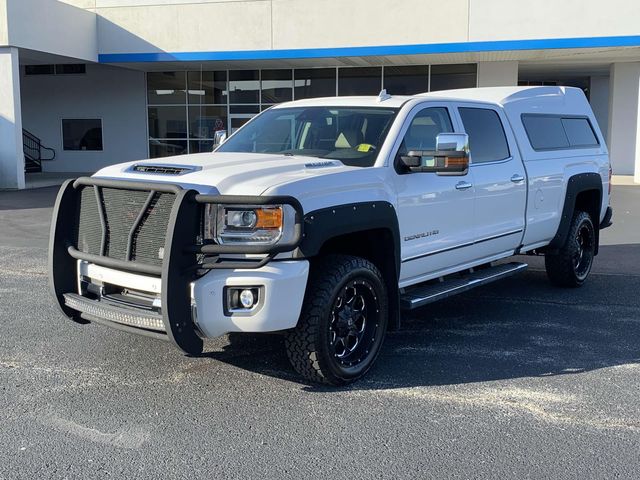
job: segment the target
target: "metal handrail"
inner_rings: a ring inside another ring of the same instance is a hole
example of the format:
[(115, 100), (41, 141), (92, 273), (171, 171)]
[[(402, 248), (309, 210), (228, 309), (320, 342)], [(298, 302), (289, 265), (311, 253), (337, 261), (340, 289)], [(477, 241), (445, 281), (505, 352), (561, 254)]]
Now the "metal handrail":
[[(43, 146), (40, 138), (39, 138), (32, 133), (25, 129), (23, 129), (23, 151), (26, 159), (34, 163), (37, 169), (41, 171), (41, 161), (51, 161), (55, 159), (56, 153), (54, 149), (49, 147)], [(51, 151), (51, 156), (47, 158), (43, 158), (43, 150)]]

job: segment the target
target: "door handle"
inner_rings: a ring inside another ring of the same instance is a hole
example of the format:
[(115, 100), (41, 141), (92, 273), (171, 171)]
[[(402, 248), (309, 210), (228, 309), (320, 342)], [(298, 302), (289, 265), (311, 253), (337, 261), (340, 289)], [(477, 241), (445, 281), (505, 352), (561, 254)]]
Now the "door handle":
[(466, 190), (472, 187), (473, 185), (470, 183), (465, 181), (461, 181), (457, 183), (455, 187), (456, 189), (461, 191)]
[(517, 183), (521, 182), (525, 180), (525, 177), (519, 174), (515, 174), (510, 178), (511, 182), (516, 183)]

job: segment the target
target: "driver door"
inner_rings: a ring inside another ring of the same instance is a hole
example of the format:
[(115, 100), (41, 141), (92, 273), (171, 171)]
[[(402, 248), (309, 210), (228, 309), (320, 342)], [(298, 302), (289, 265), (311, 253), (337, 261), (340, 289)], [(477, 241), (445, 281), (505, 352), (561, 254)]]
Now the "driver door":
[[(401, 287), (439, 276), (456, 267), (474, 260), (472, 244), (474, 239), (473, 223), (475, 194), (470, 172), (463, 175), (439, 175), (435, 173), (409, 173), (396, 163), (395, 185), (397, 194), (401, 242), (401, 263), (400, 283)], [(449, 105), (430, 103), (428, 107), (420, 105), (412, 110), (401, 132), (402, 141), (397, 147), (395, 158), (412, 150), (435, 150), (436, 138), (439, 133), (462, 132)]]

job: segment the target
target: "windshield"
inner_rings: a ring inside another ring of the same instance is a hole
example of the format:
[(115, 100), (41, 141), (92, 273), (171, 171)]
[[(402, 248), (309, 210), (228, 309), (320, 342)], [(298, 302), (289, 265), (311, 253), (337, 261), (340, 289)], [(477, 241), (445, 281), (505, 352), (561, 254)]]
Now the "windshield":
[(341, 107), (296, 107), (292, 108), (274, 108), (264, 112), (241, 129), (217, 149), (221, 152), (235, 152), (299, 155), (341, 160), (346, 165), (365, 167), (373, 166), (377, 156), (377, 152), (385, 138), (397, 111), (390, 108)]

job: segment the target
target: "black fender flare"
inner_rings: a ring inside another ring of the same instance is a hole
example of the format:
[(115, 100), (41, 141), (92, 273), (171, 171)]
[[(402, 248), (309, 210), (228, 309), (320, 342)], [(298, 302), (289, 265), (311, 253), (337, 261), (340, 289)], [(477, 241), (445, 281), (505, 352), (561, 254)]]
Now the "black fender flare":
[(399, 224), (395, 207), (388, 201), (371, 201), (339, 205), (320, 209), (306, 213), (304, 217), (304, 234), (300, 245), (293, 253), (294, 258), (311, 258), (319, 255), (324, 244), (334, 238), (350, 234), (375, 230), (386, 230), (390, 232), (393, 243), (393, 252), (389, 252), (389, 261), (393, 261), (394, 271), (390, 273), (391, 265), (387, 265), (385, 277), (389, 291), (390, 313), (390, 327), (399, 328), (400, 324), (400, 311), (398, 282), (400, 274), (401, 262), (401, 248)]
[(567, 236), (569, 232), (571, 221), (575, 212), (577, 198), (580, 193), (591, 190), (597, 190), (599, 193), (597, 215), (593, 220), (596, 237), (596, 254), (598, 253), (599, 239), (600, 212), (602, 203), (602, 191), (603, 187), (601, 175), (597, 173), (590, 172), (588, 173), (582, 173), (571, 176), (568, 181), (560, 223), (556, 234), (549, 244), (544, 250), (551, 251), (559, 249), (565, 244)]
[(329, 240), (339, 236), (371, 230), (386, 229), (391, 232), (394, 245), (394, 257), (396, 269), (396, 276), (399, 277), (401, 263), (400, 258), (400, 236), (398, 218), (394, 207), (391, 203), (384, 201), (375, 202), (361, 202), (329, 207), (309, 212), (304, 217), (304, 234), (300, 245), (294, 252), (294, 258), (308, 258), (318, 255), (323, 245)]

